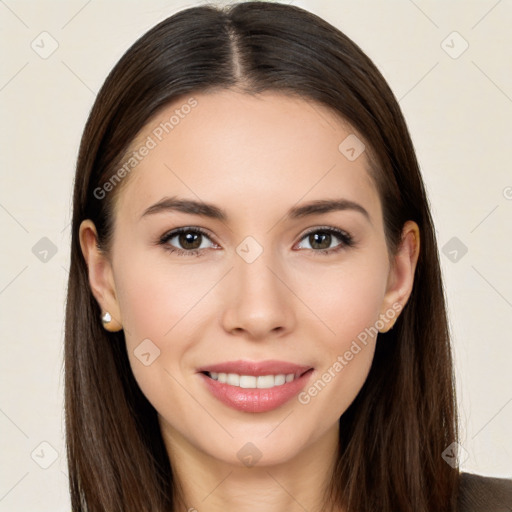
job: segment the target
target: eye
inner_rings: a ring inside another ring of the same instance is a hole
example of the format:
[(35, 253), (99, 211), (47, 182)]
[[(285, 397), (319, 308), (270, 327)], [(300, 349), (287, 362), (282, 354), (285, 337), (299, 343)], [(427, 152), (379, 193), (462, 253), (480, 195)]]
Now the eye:
[[(198, 227), (181, 227), (164, 234), (157, 242), (170, 252), (182, 256), (199, 256), (208, 248), (208, 244), (205, 245), (205, 238), (213, 244), (213, 248), (218, 247), (211, 239), (208, 233), (204, 230)], [(328, 227), (317, 227), (305, 234), (301, 240), (307, 240), (314, 254), (325, 255), (338, 252), (349, 247), (353, 247), (355, 243), (351, 235), (346, 232), (336, 228)], [(339, 243), (332, 248), (332, 244), (337, 238)]]
[[(306, 239), (314, 253), (325, 255), (338, 252), (349, 247), (353, 247), (355, 243), (351, 235), (348, 233), (339, 229), (330, 227), (317, 227), (305, 234), (301, 240)], [(336, 238), (341, 242), (333, 247), (331, 245)]]
[[(183, 256), (199, 256), (208, 246), (203, 243), (205, 238), (211, 241), (211, 240), (207, 233), (203, 229), (195, 227), (183, 227), (171, 231), (165, 234), (160, 238), (159, 243), (161, 245), (168, 251)], [(179, 244), (182, 248), (176, 246), (173, 244)], [(176, 239), (173, 243), (170, 242)]]

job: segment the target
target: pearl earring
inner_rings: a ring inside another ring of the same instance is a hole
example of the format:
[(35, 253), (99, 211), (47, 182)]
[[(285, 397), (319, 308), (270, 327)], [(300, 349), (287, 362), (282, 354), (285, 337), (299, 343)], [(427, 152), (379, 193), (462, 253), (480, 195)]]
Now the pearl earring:
[(107, 311), (105, 314), (101, 316), (101, 319), (103, 326), (107, 331), (112, 332), (117, 332), (123, 329), (122, 325), (118, 320), (113, 318), (111, 314)]

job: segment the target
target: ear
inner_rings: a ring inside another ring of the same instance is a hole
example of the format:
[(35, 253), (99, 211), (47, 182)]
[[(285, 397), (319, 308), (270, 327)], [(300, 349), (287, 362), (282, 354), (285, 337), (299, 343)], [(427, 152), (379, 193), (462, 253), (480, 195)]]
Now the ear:
[(105, 329), (112, 332), (118, 331), (122, 329), (122, 323), (119, 306), (116, 293), (111, 263), (105, 252), (99, 250), (97, 232), (94, 223), (88, 219), (81, 223), (79, 231), (79, 238), (82, 252), (87, 263), (89, 282), (92, 292), (102, 311), (102, 315), (108, 312), (111, 317), (110, 322), (104, 324)]
[[(420, 249), (420, 237), (418, 225), (413, 221), (408, 220), (404, 225), (402, 231), (401, 242), (389, 273), (387, 287), (382, 306), (380, 318), (387, 319), (385, 327), (378, 331), (382, 333), (386, 332), (392, 328), (400, 312), (406, 304), (409, 298), (413, 288), (415, 271)], [(393, 315), (393, 320), (390, 320), (390, 311), (395, 311), (397, 316)]]

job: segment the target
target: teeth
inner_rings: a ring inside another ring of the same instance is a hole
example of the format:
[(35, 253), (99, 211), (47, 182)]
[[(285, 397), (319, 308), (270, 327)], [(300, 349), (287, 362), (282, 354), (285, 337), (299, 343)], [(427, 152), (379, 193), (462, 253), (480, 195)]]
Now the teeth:
[(227, 375), (226, 383), (233, 386), (240, 386), (240, 376), (236, 374), (230, 373)]
[(209, 372), (208, 375), (214, 380), (216, 380), (221, 383), (226, 383), (230, 385), (245, 388), (251, 388), (266, 389), (285, 384), (294, 380), (295, 376), (293, 373), (289, 374), (283, 374), (259, 376), (240, 375), (232, 373), (225, 373)]
[(274, 384), (277, 385), (275, 386), (285, 384), (283, 383), (291, 381), (294, 379), (294, 375), (292, 374), (288, 374), (291, 376), (289, 381), (287, 378), (288, 376), (283, 375), (285, 374), (279, 374), (281, 375), (276, 375), (274, 378)]
[(254, 376), (240, 376), (236, 375), (238, 382), (238, 384), (232, 384), (234, 385), (238, 385), (243, 388), (256, 388), (257, 386), (257, 382), (258, 378)]

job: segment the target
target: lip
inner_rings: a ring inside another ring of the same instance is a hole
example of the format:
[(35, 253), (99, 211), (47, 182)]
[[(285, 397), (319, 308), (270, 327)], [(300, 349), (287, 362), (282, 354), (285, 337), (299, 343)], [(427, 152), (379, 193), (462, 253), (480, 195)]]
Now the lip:
[[(206, 366), (199, 369), (198, 374), (209, 392), (222, 403), (234, 409), (244, 412), (266, 412), (274, 410), (288, 402), (302, 390), (310, 379), (314, 369), (310, 367), (281, 361), (270, 360), (261, 362), (239, 361), (233, 361)], [(276, 374), (295, 374), (294, 380), (272, 388), (242, 388), (219, 382), (209, 377), (203, 372), (234, 373), (241, 375), (247, 375), (258, 376)]]

